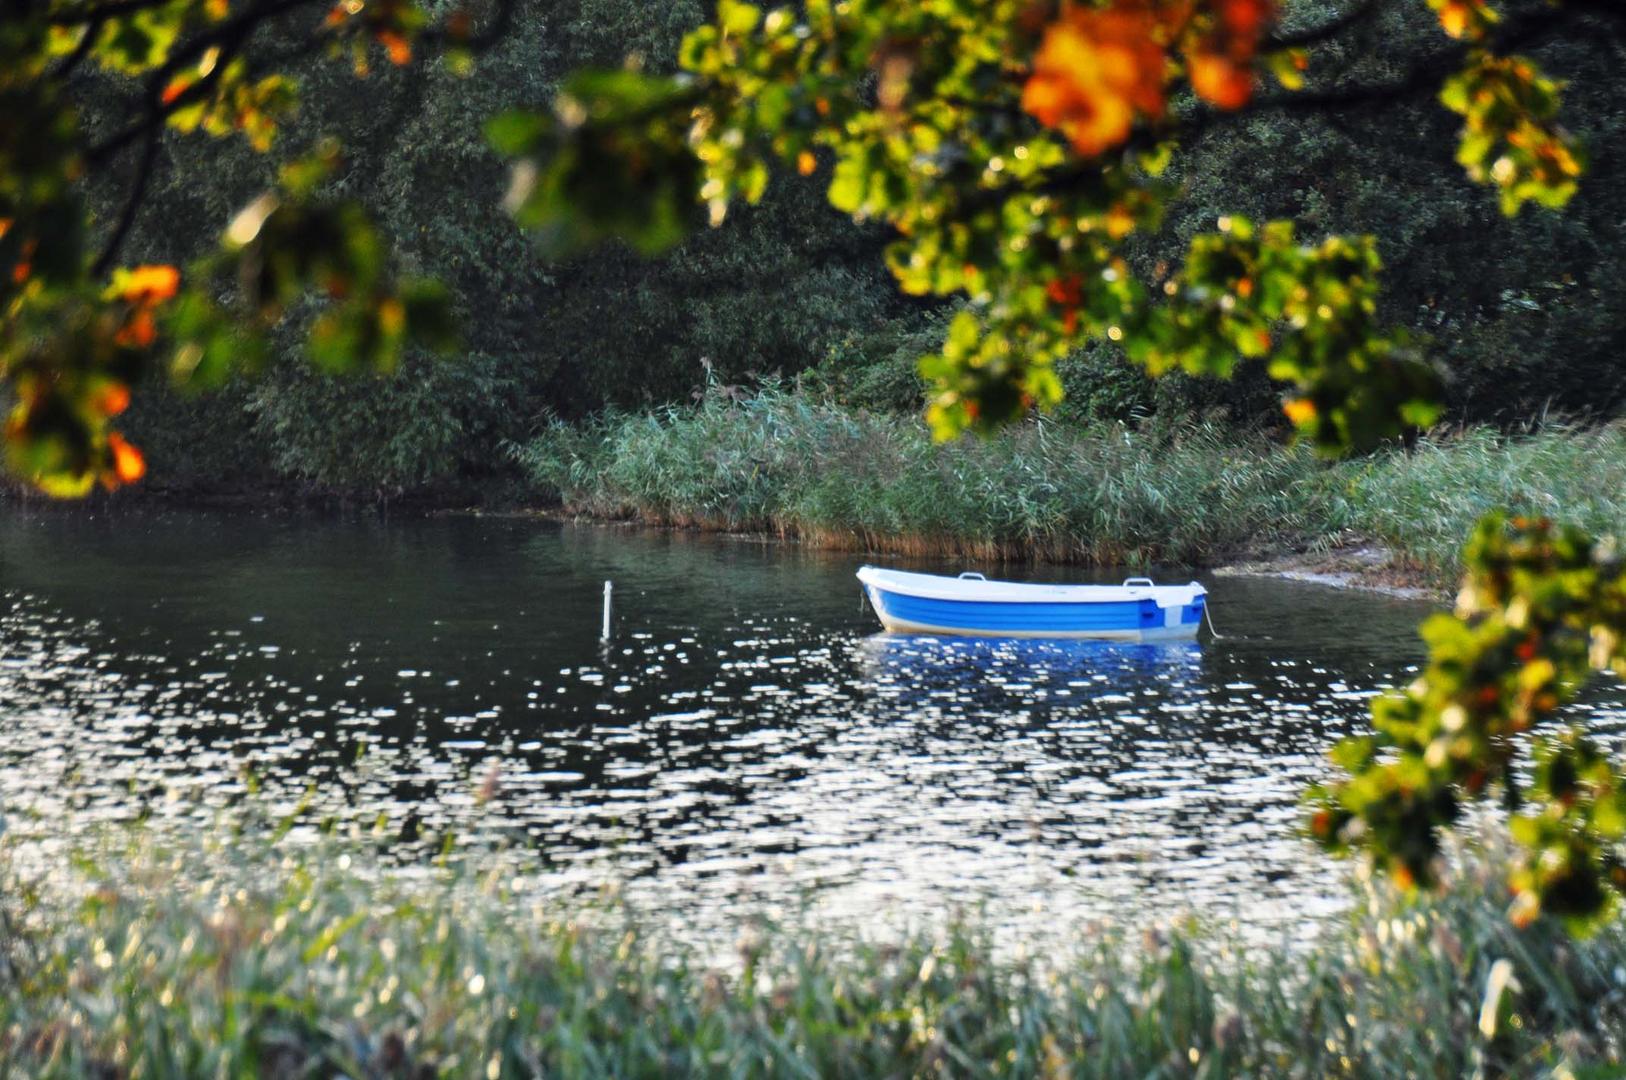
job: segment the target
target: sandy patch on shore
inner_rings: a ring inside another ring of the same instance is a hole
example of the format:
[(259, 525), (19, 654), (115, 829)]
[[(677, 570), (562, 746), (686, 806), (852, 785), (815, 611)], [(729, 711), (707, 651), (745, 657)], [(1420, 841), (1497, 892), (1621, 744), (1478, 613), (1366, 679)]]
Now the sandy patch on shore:
[(1234, 563), (1216, 568), (1213, 572), (1216, 576), (1239, 576), (1272, 577), (1315, 583), (1337, 588), (1355, 588), (1413, 599), (1449, 600), (1450, 590), (1432, 584), (1414, 568), (1408, 566), (1389, 549), (1376, 545), (1361, 545), (1335, 549), (1322, 553), (1284, 553)]

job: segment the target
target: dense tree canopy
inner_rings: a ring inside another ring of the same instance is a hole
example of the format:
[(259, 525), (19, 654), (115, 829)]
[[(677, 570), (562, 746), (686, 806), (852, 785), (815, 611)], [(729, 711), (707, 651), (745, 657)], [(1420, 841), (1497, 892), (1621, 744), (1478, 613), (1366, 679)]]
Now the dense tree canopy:
[[(174, 2), (106, 13), (105, 23), (186, 27), (174, 42), (153, 41), (148, 75), (99, 55), (112, 30), (90, 39), (63, 6), (55, 38), (24, 35), (10, 19), (6, 49), (87, 48), (14, 83), (64, 111), (85, 175), (70, 196), (88, 264), (118, 231), (120, 263), (182, 267), (217, 246), (227, 223), (276, 181), (276, 162), (310, 154), (328, 134), (342, 138), (342, 154), (316, 197), (348, 200), (371, 215), (399, 270), (443, 283), (463, 347), (445, 364), (409, 347), (393, 376), (364, 381), (312, 379), (305, 364), (307, 300), (263, 339), (261, 377), (201, 398), (170, 392), (151, 378), (118, 422), (165, 485), (255, 484), (286, 478), (321, 491), (401, 492), (503, 468), (502, 444), (523, 439), (540, 416), (686, 400), (710, 369), (722, 383), (814, 367), (854, 405), (916, 408), (915, 356), (930, 350), (944, 299), (902, 297), (877, 256), (888, 238), (883, 223), (852, 224), (826, 204), (830, 159), (804, 178), (798, 161), (769, 161), (776, 176), (758, 207), (734, 207), (721, 229), (701, 229), (658, 262), (611, 245), (549, 263), (502, 212), (503, 167), (481, 132), (488, 116), (516, 105), (546, 105), (573, 66), (621, 67), (630, 54), (653, 76), (673, 72), (682, 36), (705, 19), (703, 4), (588, 0), (519, 5), (502, 21), (497, 7), (429, 8), (410, 63), (398, 67), (365, 28), (323, 25), (325, 4), (230, 4), (237, 27), (264, 22), (235, 47), (258, 76), (280, 75), (255, 137), (275, 140), (265, 155), (243, 137), (160, 129), (155, 145), (128, 134), (164, 49), (211, 31), (207, 5)], [(1615, 412), (1626, 394), (1614, 364), (1622, 343), (1621, 250), (1610, 240), (1626, 204), (1618, 173), (1624, 102), (1611, 76), (1620, 48), (1603, 15), (1554, 18), (1522, 45), (1567, 84), (1560, 118), (1592, 157), (1599, 182), (1584, 184), (1564, 215), (1523, 213), (1511, 221), (1451, 160), (1460, 119), (1434, 101), (1444, 74), (1414, 79), (1454, 48), (1431, 10), (1415, 0), (1349, 5), (1299, 0), (1281, 13), (1284, 26), (1328, 31), (1308, 49), (1307, 94), (1231, 113), (1182, 137), (1163, 177), (1172, 191), (1158, 224), (1123, 238), (1122, 256), (1140, 279), (1156, 282), (1221, 215), (1296, 222), (1302, 236), (1371, 234), (1386, 268), (1375, 321), (1402, 332), (1443, 377), (1447, 416), (1518, 420), (1537, 410)], [(1068, 345), (1056, 372), (1069, 391), (1068, 414), (1225, 406), (1244, 419), (1280, 413), (1260, 360), (1242, 360), (1246, 381), (1147, 380), (1122, 360), (1122, 345), (1104, 337)], [(1166, 125), (1200, 108), (1177, 86), (1168, 94)], [(128, 370), (164, 369), (169, 341)], [(452, 30), (471, 35), (474, 49), (447, 55)], [(1546, 8), (1505, 11), (1501, 30)], [(356, 77), (356, 46), (370, 41), (365, 77)]]
[[(1419, 85), (1439, 85), (1441, 103), (1464, 119), (1457, 157), (1472, 179), (1496, 186), (1508, 214), (1530, 201), (1561, 207), (1575, 194), (1583, 157), (1576, 139), (1557, 122), (1558, 86), (1516, 48), (1586, 19), (1593, 4), (1546, 5), (1503, 18), (1480, 2), (1434, 4), (1451, 45), (1422, 53), (1398, 78), (1351, 84), (1336, 69), (1308, 83), (1312, 52), (1382, 11), (1378, 3), (1338, 16), (1306, 3), (1277, 12), (1263, 0), (1199, 3), (1120, 0), (1110, 4), (808, 4), (804, 15), (723, 2), (716, 20), (685, 38), (682, 79), (603, 70), (576, 75), (551, 114), (511, 112), (492, 129), (499, 148), (520, 158), (510, 199), (520, 220), (564, 249), (611, 235), (655, 251), (683, 235), (696, 198), (721, 222), (733, 202), (760, 199), (773, 161), (815, 172), (821, 151), (833, 156), (830, 202), (860, 219), (883, 219), (901, 235), (888, 247), (888, 264), (906, 293), (967, 296), (972, 306), (954, 320), (942, 351), (922, 367), (935, 386), (930, 415), (941, 435), (996, 423), (1062, 396), (1051, 362), (1085, 339), (1108, 339), (1150, 370), (1228, 375), (1240, 358), (1267, 358), (1271, 374), (1294, 388), (1286, 410), (1300, 430), (1328, 447), (1367, 443), (1438, 416), (1439, 389), (1433, 369), (1378, 318), (1378, 245), (1369, 235), (1301, 242), (1289, 221), (1262, 225), (1225, 213), (1216, 232), (1196, 233), (1182, 259), (1140, 271), (1129, 262), (1136, 238), (1155, 233), (1178, 189), (1165, 174), (1178, 146), (1228, 122), (1227, 113), (1328, 108), (1400, 98)], [(1255, 94), (1266, 76), (1280, 88)]]

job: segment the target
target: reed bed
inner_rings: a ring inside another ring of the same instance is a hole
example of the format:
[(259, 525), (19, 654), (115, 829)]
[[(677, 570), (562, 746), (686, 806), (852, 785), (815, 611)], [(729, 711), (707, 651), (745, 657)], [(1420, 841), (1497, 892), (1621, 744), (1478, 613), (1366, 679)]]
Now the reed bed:
[(728, 950), (673, 939), (633, 913), (600, 905), (590, 909), (510, 891), (512, 865), (471, 855), (433, 869), (404, 867), (363, 843), (234, 834), (219, 842), (154, 838), (138, 829), (80, 844), (47, 880), (28, 877), (9, 842), (0, 861), (7, 917), (0, 966), (0, 1075), (39, 1077), (187, 1076), (516, 1077), (1326, 1077), (1599, 1075), (1622, 1060), (1626, 1017), (1626, 936), (1618, 923), (1579, 943), (1548, 923), (1512, 930), (1501, 895), (1480, 870), (1464, 873), (1444, 897), (1412, 905), (1367, 890), (1347, 921), (1310, 927), (1293, 947), (1239, 949), (1221, 933), (1189, 928), (1127, 936), (1057, 928), (1055, 940), (1000, 945), (975, 921), (880, 940), (852, 927), (751, 923)]
[(1138, 429), (1115, 423), (1082, 428), (1038, 421), (992, 438), (935, 446), (917, 418), (850, 410), (772, 388), (744, 401), (711, 398), (694, 408), (605, 417), (579, 426), (553, 425), (514, 452), (539, 494), (582, 516), (717, 530), (769, 533), (831, 548), (984, 560), (1021, 559), (1137, 567), (1156, 563), (1205, 566), (1232, 557), (1380, 542), (1423, 579), (1442, 584), (1458, 572), (1457, 550), (1480, 514), (1498, 505), (1576, 521), (1601, 533), (1626, 534), (1626, 423), (1587, 429), (1552, 424), (1511, 437), (1483, 429), (1437, 433), (1411, 448), (1330, 464), (1306, 450), (1204, 421)]
[(536, 487), (576, 514), (670, 525), (777, 534), (827, 547), (986, 559), (1026, 558), (1093, 564), (1204, 563), (1260, 538), (1293, 536), (1313, 521), (1308, 505), (1322, 496), (1321, 466), (1308, 452), (1279, 449), (1263, 439), (1241, 439), (1212, 424), (1195, 424), (1159, 434), (1109, 424), (1083, 431), (1036, 422), (995, 438), (935, 446), (921, 423), (906, 417), (852, 411), (772, 389), (742, 403), (711, 399), (697, 408), (639, 416), (612, 416), (581, 426), (554, 425), (515, 453)]
[(1410, 565), (1432, 579), (1453, 577), (1460, 571), (1459, 554), (1462, 543), (1482, 514), (1494, 509), (1574, 523), (1597, 535), (1626, 539), (1626, 421), (1589, 428), (1554, 423), (1507, 436), (1485, 428), (1448, 432), (1423, 441), (1409, 453), (1387, 453), (1340, 467), (1347, 527), (1388, 546)]

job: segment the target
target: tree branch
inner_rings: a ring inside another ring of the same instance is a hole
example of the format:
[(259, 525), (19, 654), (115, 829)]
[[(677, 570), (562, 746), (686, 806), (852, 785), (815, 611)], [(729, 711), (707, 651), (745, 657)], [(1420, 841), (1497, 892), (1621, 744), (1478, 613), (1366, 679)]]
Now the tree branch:
[(463, 46), (473, 52), (480, 53), (487, 51), (506, 35), (512, 23), (515, 5), (515, 0), (497, 0), (497, 11), (485, 28), (465, 41)]
[(1293, 33), (1271, 35), (1262, 42), (1262, 48), (1266, 51), (1306, 47), (1323, 43), (1338, 36), (1348, 29), (1375, 16), (1390, 0), (1364, 0), (1350, 10), (1322, 25)]
[(51, 26), (70, 27), (89, 24), (99, 27), (109, 19), (121, 17), (163, 5), (171, 0), (108, 0), (108, 2), (78, 9), (66, 9), (53, 12), (48, 20)]
[(156, 164), (157, 154), (161, 141), (162, 125), (148, 127), (140, 160), (118, 220), (104, 247), (91, 267), (91, 276), (98, 279), (106, 275), (111, 268), (137, 216)]
[[(139, 114), (134, 121), (86, 150), (83, 158), (90, 167), (104, 166), (134, 141), (142, 140), (142, 151), (117, 223), (91, 269), (94, 275), (103, 276), (114, 263), (139, 211), (152, 177), (165, 124), (173, 114), (211, 94), (229, 63), (244, 51), (251, 37), (266, 23), (294, 11), (326, 0), (264, 0), (180, 44), (148, 77)], [(84, 37), (52, 77), (60, 78), (85, 57), (106, 21), (168, 0), (109, 0), (81, 13), (88, 22)], [(514, 0), (499, 0), (491, 22), (465, 45), (475, 51), (485, 50), (505, 35), (513, 20)], [(164, 91), (177, 72), (201, 58), (211, 47), (221, 50), (208, 74), (166, 99)], [(308, 52), (319, 35), (313, 33), (292, 49), (277, 49), (277, 61), (284, 62)]]
[[(1364, 108), (1384, 108), (1437, 89), (1447, 72), (1458, 69), (1473, 49), (1483, 47), (1500, 55), (1538, 43), (1592, 9), (1594, 3), (1612, 7), (1618, 0), (1572, 0), (1568, 4), (1510, 20), (1485, 44), (1458, 43), (1424, 57), (1403, 76), (1385, 83), (1281, 94), (1256, 99), (1244, 109), (1228, 112), (1205, 107), (1168, 125), (1140, 130), (1118, 151), (1123, 155), (1170, 138), (1187, 139), (1198, 138), (1219, 124), (1239, 121), (1269, 111), (1337, 113)], [(978, 212), (1001, 205), (1008, 199), (1069, 192), (1099, 176), (1104, 164), (1100, 158), (1074, 160), (1041, 176), (1036, 183), (1019, 183), (979, 190), (962, 199), (944, 219), (963, 220)]]
[(91, 21), (85, 26), (80, 39), (71, 53), (64, 57), (53, 70), (48, 73), (48, 79), (55, 81), (64, 80), (89, 54), (101, 32), (104, 22), (100, 19)]
[[(1183, 136), (1198, 135), (1218, 120), (1234, 117), (1238, 119), (1268, 111), (1305, 112), (1335, 112), (1391, 105), (1439, 87), (1446, 73), (1458, 69), (1471, 52), (1482, 47), (1499, 56), (1539, 43), (1596, 7), (1588, 0), (1571, 0), (1567, 4), (1506, 22), (1485, 44), (1459, 43), (1426, 56), (1400, 78), (1384, 83), (1335, 88), (1319, 91), (1290, 92), (1257, 99), (1245, 109), (1230, 114), (1208, 109), (1178, 127), (1176, 134)], [(1614, 0), (1605, 0), (1606, 6), (1614, 7)]]
[[(322, 0), (273, 0), (251, 8), (181, 45), (149, 77), (140, 118), (85, 151), (85, 161), (92, 166), (104, 164), (124, 147), (154, 127), (161, 128), (170, 115), (198, 99), (215, 77), (264, 23), (301, 7), (317, 3)], [(162, 98), (163, 89), (177, 72), (217, 45), (223, 50), (209, 76), (198, 81), (167, 101)]]
[[(252, 34), (267, 21), (313, 0), (278, 0), (256, 7), (181, 45), (149, 78), (142, 98), (144, 110), (140, 119), (85, 152), (85, 161), (92, 166), (106, 164), (133, 140), (142, 139), (142, 151), (117, 222), (91, 268), (93, 277), (102, 277), (111, 269), (138, 215), (154, 171), (166, 121), (172, 114), (212, 93), (226, 69), (246, 45)], [(208, 74), (166, 99), (163, 92), (176, 72), (209, 49), (218, 46), (220, 53)]]

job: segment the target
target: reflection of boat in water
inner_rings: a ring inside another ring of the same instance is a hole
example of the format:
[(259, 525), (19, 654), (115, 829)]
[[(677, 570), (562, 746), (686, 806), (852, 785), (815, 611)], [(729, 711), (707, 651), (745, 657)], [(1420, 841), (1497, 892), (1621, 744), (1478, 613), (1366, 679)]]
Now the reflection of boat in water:
[[(1073, 698), (1055, 696), (1056, 691), (1070, 687), (1087, 696), (1132, 693), (1155, 684), (1165, 696), (1165, 706), (1182, 699), (1202, 684), (1203, 650), (1194, 640), (1142, 643), (1085, 640), (940, 637), (878, 633), (859, 643), (859, 656), (868, 678), (888, 696), (935, 708), (962, 705), (1004, 707), (1006, 693), (1026, 707), (1046, 708), (1040, 701), (1048, 697), (1056, 707)], [(1034, 689), (1045, 689), (1047, 694), (1035, 697)]]
[(1129, 578), (1121, 586), (1035, 584), (985, 580), (981, 574), (963, 574), (956, 578), (864, 566), (856, 573), (885, 629), (903, 633), (1007, 638), (1096, 639), (1136, 642), (1194, 639), (1204, 614), (1206, 590), (1195, 582), (1181, 586), (1157, 586), (1148, 578)]

